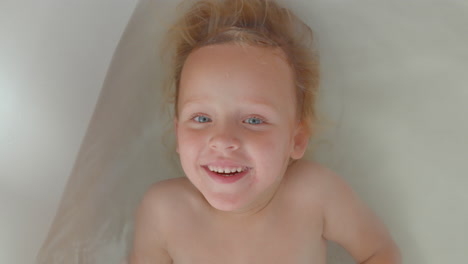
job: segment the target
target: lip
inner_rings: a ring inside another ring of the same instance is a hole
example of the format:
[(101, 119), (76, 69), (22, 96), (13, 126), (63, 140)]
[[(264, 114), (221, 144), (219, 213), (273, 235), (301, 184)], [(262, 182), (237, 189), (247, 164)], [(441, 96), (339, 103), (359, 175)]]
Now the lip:
[[(212, 179), (216, 182), (218, 183), (225, 184), (229, 184), (234, 183), (240, 180), (246, 176), (250, 171), (250, 168), (247, 167), (247, 169), (233, 176), (224, 176), (220, 175), (217, 173), (209, 170), (208, 167), (209, 166), (202, 166), (203, 168), (207, 173), (210, 177)], [(228, 165), (223, 165), (226, 166), (230, 166)], [(246, 166), (241, 166), (244, 167)]]

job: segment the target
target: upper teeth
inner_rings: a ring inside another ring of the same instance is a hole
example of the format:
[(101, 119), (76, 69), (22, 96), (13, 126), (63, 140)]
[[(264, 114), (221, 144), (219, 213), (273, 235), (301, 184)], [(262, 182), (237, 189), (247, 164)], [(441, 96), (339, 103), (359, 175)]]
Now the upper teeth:
[(212, 166), (210, 166), (212, 165), (208, 166), (209, 170), (214, 172), (223, 173), (229, 173), (240, 172), (244, 170), (245, 169), (241, 167), (233, 168), (224, 168)]

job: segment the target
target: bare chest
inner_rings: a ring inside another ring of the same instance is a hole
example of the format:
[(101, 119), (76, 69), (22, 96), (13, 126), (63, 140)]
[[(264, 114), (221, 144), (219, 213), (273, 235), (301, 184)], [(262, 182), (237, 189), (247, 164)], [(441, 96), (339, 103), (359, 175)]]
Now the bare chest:
[(172, 233), (171, 238), (168, 242), (168, 249), (174, 264), (212, 264), (223, 263), (227, 264), (270, 263), (309, 264), (313, 263), (320, 264), (325, 263), (326, 253), (326, 244), (321, 235), (322, 231), (320, 220), (292, 210), (281, 210), (282, 215), (271, 215), (267, 217), (258, 219), (255, 223), (250, 223), (246, 225), (219, 225), (215, 220), (199, 219), (195, 217), (186, 221), (178, 221), (179, 227)]

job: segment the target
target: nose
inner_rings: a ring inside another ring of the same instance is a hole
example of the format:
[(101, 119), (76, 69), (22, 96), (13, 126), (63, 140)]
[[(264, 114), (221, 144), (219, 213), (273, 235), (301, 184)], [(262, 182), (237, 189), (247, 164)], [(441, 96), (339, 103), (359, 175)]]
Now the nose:
[(209, 142), (210, 148), (219, 151), (233, 151), (237, 150), (240, 146), (240, 141), (237, 133), (235, 128), (231, 126), (227, 126), (225, 125), (217, 128), (214, 132)]

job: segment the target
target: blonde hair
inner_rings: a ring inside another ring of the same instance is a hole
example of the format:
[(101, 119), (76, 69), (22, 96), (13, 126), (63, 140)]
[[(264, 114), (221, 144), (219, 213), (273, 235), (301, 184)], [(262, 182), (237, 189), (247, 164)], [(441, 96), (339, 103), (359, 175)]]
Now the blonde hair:
[(288, 9), (280, 6), (273, 0), (202, 0), (194, 2), (188, 10), (169, 30), (166, 46), (173, 49), (172, 54), (168, 86), (169, 96), (174, 106), (174, 113), (177, 117), (177, 102), (182, 69), (187, 58), (193, 51), (204, 46), (227, 43), (245, 44), (263, 47), (281, 48), (285, 54), (288, 62), (293, 71), (295, 79), (297, 110), (300, 120), (308, 131), (309, 135), (313, 133), (312, 127), (316, 120), (315, 103), (319, 82), (318, 54), (314, 51), (312, 30)]

